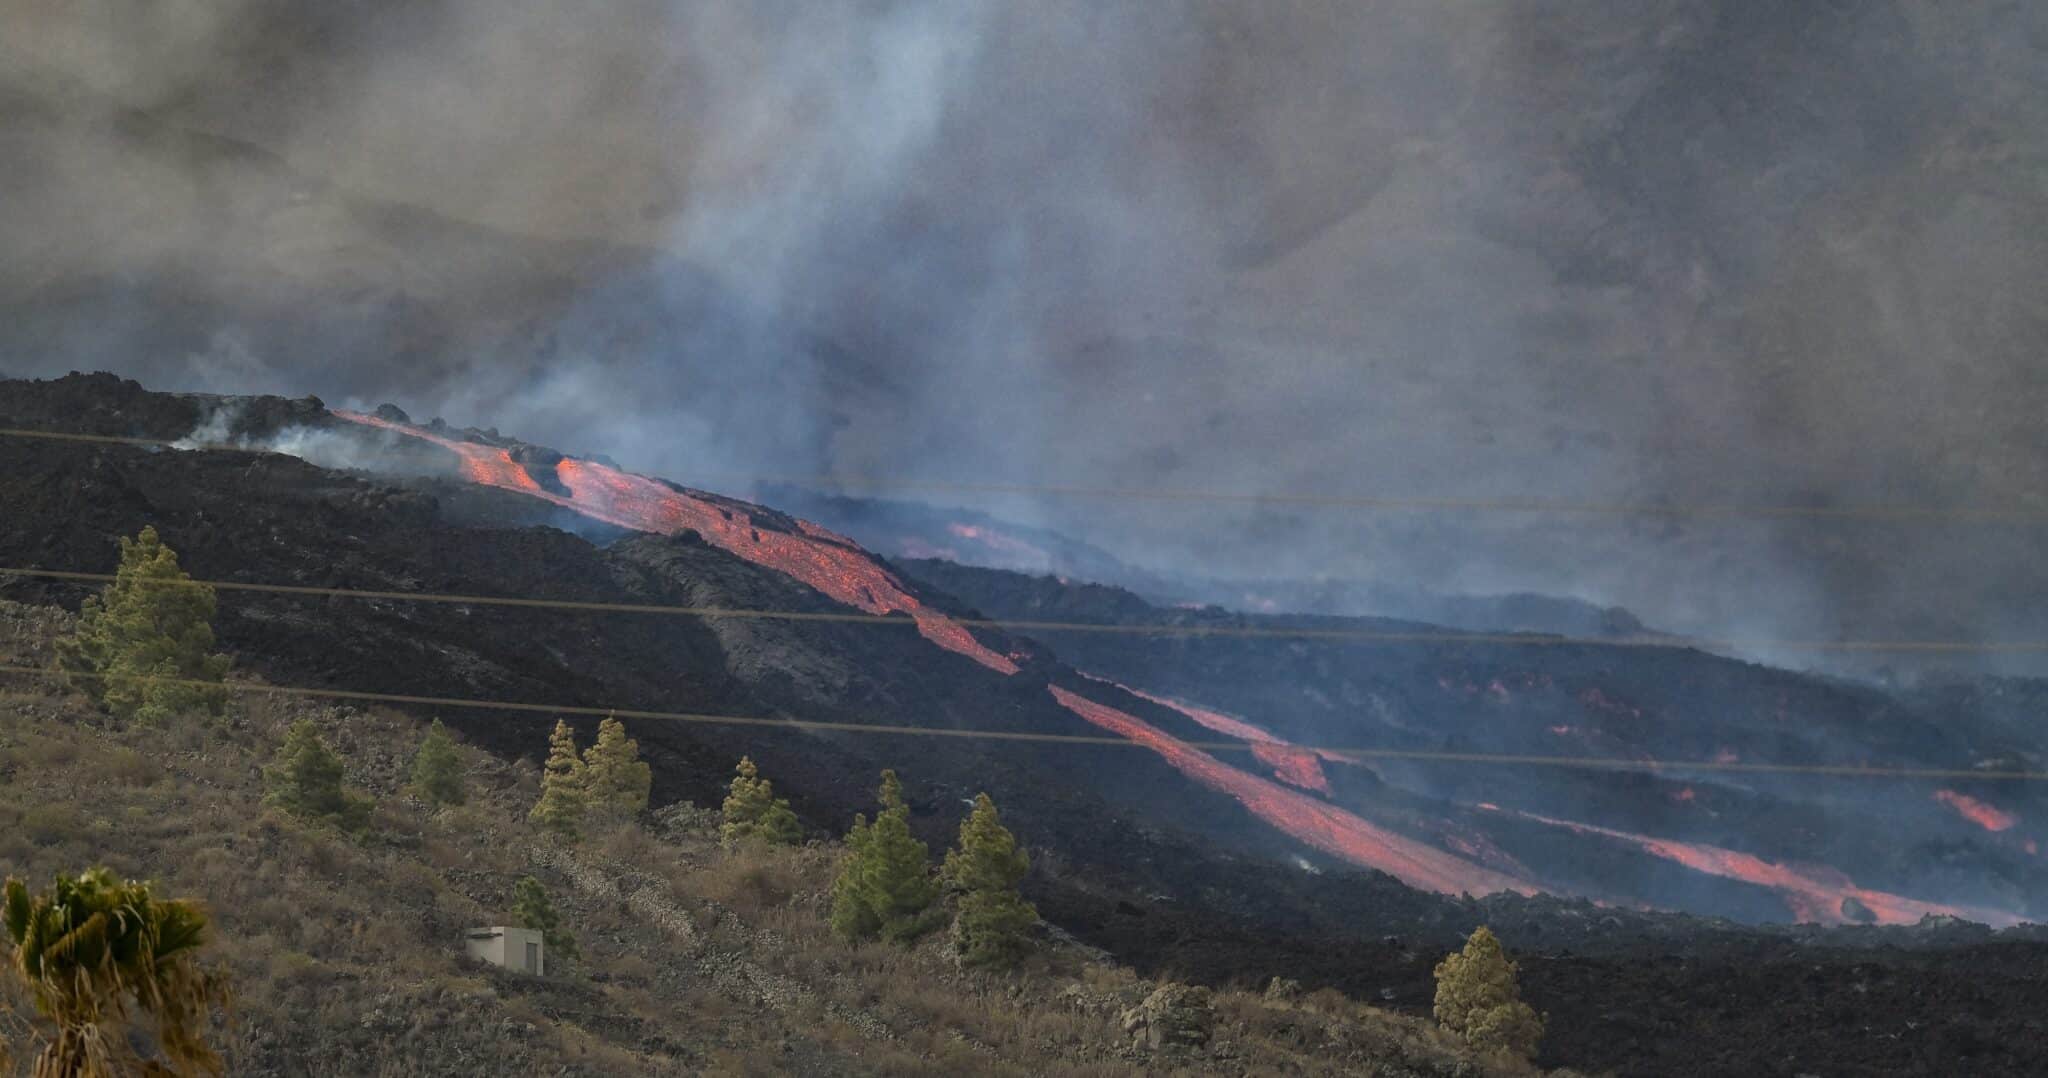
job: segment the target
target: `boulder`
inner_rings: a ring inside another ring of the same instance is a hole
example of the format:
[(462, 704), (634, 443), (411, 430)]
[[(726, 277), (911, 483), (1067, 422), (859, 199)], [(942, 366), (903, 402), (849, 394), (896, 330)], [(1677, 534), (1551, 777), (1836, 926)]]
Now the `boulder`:
[(1170, 982), (1158, 988), (1139, 1004), (1124, 1011), (1121, 1016), (1121, 1030), (1132, 1037), (1134, 1047), (1156, 1049), (1173, 1047), (1197, 1047), (1207, 1043), (1213, 1026), (1213, 1015), (1209, 991), (1203, 988)]

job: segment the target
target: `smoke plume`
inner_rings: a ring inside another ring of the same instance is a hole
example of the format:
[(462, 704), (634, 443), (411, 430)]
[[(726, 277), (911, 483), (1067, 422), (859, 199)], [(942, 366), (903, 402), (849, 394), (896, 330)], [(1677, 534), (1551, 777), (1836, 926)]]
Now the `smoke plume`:
[[(718, 488), (741, 476), (855, 475), (982, 483), (1614, 504), (2043, 510), (2048, 197), (2038, 183), (2048, 122), (2048, 8), (2011, 3), (1759, 5), (1720, 0), (1557, 0), (1495, 7), (1431, 3), (999, 4), (982, 0), (253, 3), (22, 0), (0, 31), (0, 366), (31, 375), (108, 368), (165, 388), (306, 395), (358, 406), (386, 401)], [(971, 499), (979, 509), (1088, 538), (1138, 566), (1229, 577), (1328, 576), (1456, 591), (1543, 591), (1626, 605), (1654, 624), (1721, 635), (1991, 639), (2042, 632), (2036, 520), (1329, 509), (1017, 494)]]

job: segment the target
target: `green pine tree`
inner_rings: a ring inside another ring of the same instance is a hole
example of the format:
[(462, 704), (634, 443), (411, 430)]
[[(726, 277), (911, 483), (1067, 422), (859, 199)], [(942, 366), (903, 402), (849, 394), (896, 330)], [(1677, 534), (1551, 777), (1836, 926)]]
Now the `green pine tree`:
[(348, 792), (343, 785), (344, 763), (320, 737), (317, 726), (308, 718), (293, 723), (272, 765), (265, 771), (269, 790), (267, 801), (300, 818), (330, 821), (348, 830), (366, 823), (372, 805), (368, 799)]
[(615, 820), (630, 820), (648, 808), (652, 777), (650, 765), (640, 759), (637, 742), (627, 737), (623, 723), (608, 716), (600, 726), (597, 741), (584, 753), (586, 809), (592, 814)]
[(1544, 1020), (1520, 998), (1515, 968), (1488, 927), (1482, 925), (1471, 934), (1463, 950), (1447, 956), (1435, 969), (1437, 988), (1433, 1012), (1441, 1027), (1483, 1050), (1507, 1052), (1525, 1058), (1533, 1058), (1544, 1031)]
[(586, 807), (584, 785), (585, 769), (576, 749), (573, 731), (564, 720), (559, 720), (550, 737), (550, 752), (544, 767), (541, 796), (528, 817), (547, 831), (571, 839), (578, 838)]
[(461, 760), (456, 747), (442, 722), (436, 718), (431, 725), (415, 757), (411, 771), (411, 787), (421, 798), (436, 806), (461, 805), (466, 801)]
[(121, 720), (158, 724), (179, 714), (196, 711), (219, 715), (228, 697), (223, 681), (229, 665), (228, 657), (213, 653), (215, 640), (211, 622), (217, 607), (213, 588), (193, 583), (153, 527), (145, 527), (134, 540), (120, 539), (121, 558), (115, 581), (82, 605), (76, 634), (58, 642), (59, 666), (74, 682)]
[(525, 876), (515, 883), (513, 895), (513, 915), (522, 927), (541, 931), (549, 962), (558, 956), (564, 960), (578, 957), (575, 936), (560, 926), (560, 917), (541, 883), (533, 876)]
[(838, 872), (831, 885), (829, 922), (833, 932), (843, 939), (853, 941), (873, 939), (880, 934), (881, 920), (860, 892), (861, 871), (868, 858), (868, 850), (872, 829), (864, 814), (857, 814), (844, 840), (845, 852)]
[(939, 883), (932, 877), (927, 845), (913, 836), (908, 825), (909, 809), (902, 799), (900, 782), (893, 771), (883, 771), (879, 799), (883, 809), (871, 824), (859, 816), (847, 837), (848, 853), (832, 886), (832, 926), (844, 939), (880, 938), (893, 941), (909, 941), (931, 930), (943, 916), (935, 905)]
[(722, 806), (721, 840), (728, 847), (745, 842), (762, 842), (773, 845), (795, 845), (802, 841), (802, 828), (788, 802), (774, 797), (772, 783), (759, 777), (756, 765), (744, 756), (735, 769), (735, 775)]
[(1036, 910), (1016, 889), (1028, 871), (1029, 859), (1003, 824), (991, 798), (985, 793), (978, 795), (973, 810), (960, 826), (958, 846), (946, 855), (941, 875), (946, 886), (960, 895), (953, 925), (954, 942), (964, 964), (1000, 968), (1013, 967), (1029, 952), (1032, 929), (1039, 922)]

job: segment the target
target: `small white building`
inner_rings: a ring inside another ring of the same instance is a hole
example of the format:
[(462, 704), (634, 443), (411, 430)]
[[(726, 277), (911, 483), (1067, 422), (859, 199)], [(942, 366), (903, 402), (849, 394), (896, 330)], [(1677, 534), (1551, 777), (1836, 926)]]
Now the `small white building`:
[(515, 927), (499, 926), (469, 929), (466, 934), (466, 951), (469, 956), (501, 967), (537, 976), (545, 976), (545, 957), (543, 936), (540, 930)]

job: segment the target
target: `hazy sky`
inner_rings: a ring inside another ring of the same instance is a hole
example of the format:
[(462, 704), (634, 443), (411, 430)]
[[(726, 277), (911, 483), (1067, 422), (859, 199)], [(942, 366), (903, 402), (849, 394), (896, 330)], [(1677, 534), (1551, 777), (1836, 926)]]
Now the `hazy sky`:
[[(1, 367), (30, 374), (103, 366), (167, 387), (319, 394), (446, 415), (673, 475), (841, 472), (955, 480), (1471, 499), (2043, 507), (2048, 265), (2048, 9), (2030, 3), (1432, 2), (1085, 3), (456, 0), (367, 4), (12, 0), (0, 14)], [(1742, 632), (2011, 635), (2036, 625), (2038, 527), (1232, 507), (1004, 498), (995, 508), (1099, 541), (1136, 561), (1228, 574), (1333, 573), (1452, 588), (1575, 592), (1670, 623)]]

